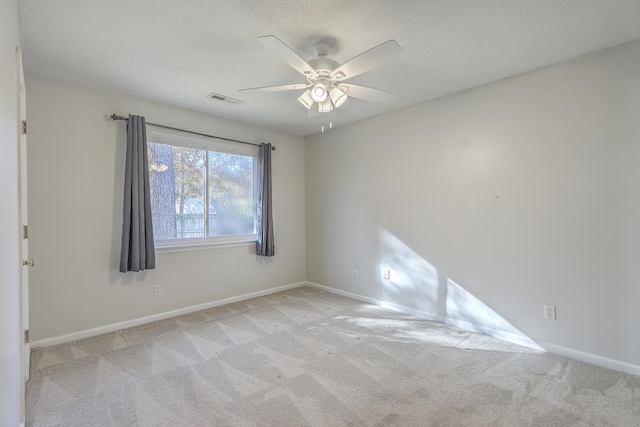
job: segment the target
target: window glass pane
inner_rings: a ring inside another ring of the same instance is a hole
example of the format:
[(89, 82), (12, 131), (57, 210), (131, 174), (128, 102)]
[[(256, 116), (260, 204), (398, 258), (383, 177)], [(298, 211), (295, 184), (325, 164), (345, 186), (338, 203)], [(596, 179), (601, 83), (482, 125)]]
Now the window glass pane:
[(149, 143), (149, 165), (154, 239), (159, 240), (204, 237), (204, 195), (205, 153), (203, 149), (183, 147), (157, 143)]
[(250, 156), (209, 151), (208, 156), (209, 166), (209, 236), (219, 236), (245, 234), (251, 234), (255, 232), (254, 217), (254, 157)]
[(148, 153), (154, 235), (158, 247), (183, 246), (224, 243), (254, 239), (256, 223), (255, 198), (257, 151), (243, 147), (228, 147), (209, 140), (202, 141), (202, 145), (192, 137), (187, 138), (170, 133), (150, 131), (148, 135), (149, 143)]

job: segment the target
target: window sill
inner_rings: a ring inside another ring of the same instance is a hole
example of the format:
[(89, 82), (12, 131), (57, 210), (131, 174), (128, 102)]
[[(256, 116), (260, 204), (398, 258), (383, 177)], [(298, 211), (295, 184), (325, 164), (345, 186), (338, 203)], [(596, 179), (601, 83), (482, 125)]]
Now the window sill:
[(224, 242), (208, 242), (200, 243), (178, 244), (180, 243), (170, 245), (156, 246), (156, 253), (160, 254), (165, 253), (182, 252), (195, 251), (226, 248), (242, 246), (250, 246), (256, 244), (256, 239), (251, 240), (230, 241)]

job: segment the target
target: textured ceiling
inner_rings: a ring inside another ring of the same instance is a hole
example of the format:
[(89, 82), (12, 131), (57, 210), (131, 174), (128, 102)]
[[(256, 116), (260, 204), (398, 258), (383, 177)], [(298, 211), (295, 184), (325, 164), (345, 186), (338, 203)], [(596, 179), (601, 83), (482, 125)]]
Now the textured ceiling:
[[(419, 0), (413, 1), (391, 0), (348, 1), (267, 0), (20, 0), (19, 7), (25, 68), (32, 73), (80, 84), (157, 100), (213, 114), (258, 124), (290, 133), (308, 135), (319, 132), (323, 117), (308, 118), (306, 110), (296, 99), (302, 90), (276, 93), (238, 93), (243, 88), (306, 82), (302, 76), (273, 55), (256, 39), (260, 35), (275, 35), (306, 60), (314, 58), (313, 43), (324, 39), (332, 44), (330, 57), (341, 63), (382, 42), (395, 38), (405, 52), (379, 67), (355, 77), (347, 82), (378, 88), (398, 95), (387, 105), (352, 99), (323, 118), (337, 126), (388, 112), (634, 40), (640, 39), (640, 0)], [(240, 105), (218, 102), (206, 97), (212, 92), (242, 100)], [(143, 111), (130, 112), (143, 115)]]

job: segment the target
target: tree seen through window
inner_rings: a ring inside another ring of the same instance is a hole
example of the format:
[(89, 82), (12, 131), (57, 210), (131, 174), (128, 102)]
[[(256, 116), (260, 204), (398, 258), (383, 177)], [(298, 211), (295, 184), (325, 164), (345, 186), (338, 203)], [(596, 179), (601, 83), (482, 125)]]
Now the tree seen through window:
[(255, 232), (254, 185), (254, 156), (234, 154), (200, 148), (186, 147), (150, 142), (148, 151), (154, 238), (158, 240), (193, 238), (251, 234)]

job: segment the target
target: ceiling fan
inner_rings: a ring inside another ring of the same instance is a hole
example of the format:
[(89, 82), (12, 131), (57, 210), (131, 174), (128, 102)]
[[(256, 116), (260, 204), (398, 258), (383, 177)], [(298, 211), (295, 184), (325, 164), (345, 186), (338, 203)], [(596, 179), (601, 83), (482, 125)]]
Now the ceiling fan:
[(389, 102), (395, 95), (389, 92), (373, 88), (343, 82), (344, 81), (378, 66), (404, 51), (395, 40), (390, 40), (374, 47), (364, 52), (341, 65), (327, 57), (331, 47), (328, 42), (320, 41), (314, 44), (314, 49), (318, 57), (307, 62), (294, 51), (276, 37), (272, 35), (258, 37), (258, 40), (273, 53), (294, 69), (304, 75), (306, 79), (306, 83), (284, 85), (242, 89), (241, 92), (271, 92), (307, 89), (298, 99), (309, 111), (310, 116), (331, 111), (335, 107), (340, 107), (350, 97), (377, 102)]

